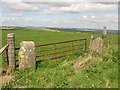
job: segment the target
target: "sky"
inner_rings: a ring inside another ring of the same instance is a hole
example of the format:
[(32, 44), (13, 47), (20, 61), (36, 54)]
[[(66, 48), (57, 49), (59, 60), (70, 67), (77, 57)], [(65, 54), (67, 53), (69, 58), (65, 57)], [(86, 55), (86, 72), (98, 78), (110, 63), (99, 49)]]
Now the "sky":
[(0, 5), (1, 6), (0, 11), (0, 22), (1, 22), (0, 26), (5, 26), (3, 25), (10, 26), (26, 26), (45, 27), (56, 27), (75, 28), (86, 28), (101, 29), (104, 27), (102, 26), (107, 26), (108, 29), (117, 29), (118, 31), (118, 0), (105, 0), (107, 1), (102, 0), (99, 2), (100, 0), (59, 0), (60, 1), (56, 0), (1, 0)]

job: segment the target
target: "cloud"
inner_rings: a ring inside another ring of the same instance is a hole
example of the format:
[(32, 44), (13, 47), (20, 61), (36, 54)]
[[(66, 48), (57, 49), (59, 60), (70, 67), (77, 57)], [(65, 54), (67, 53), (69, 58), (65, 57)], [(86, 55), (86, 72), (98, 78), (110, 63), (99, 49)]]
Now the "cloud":
[(39, 4), (46, 7), (54, 7), (52, 6), (56, 7), (60, 7), (69, 6), (72, 4), (69, 2), (70, 3), (66, 2), (59, 2), (61, 3), (57, 2), (51, 2), (53, 3), (49, 2), (40, 2)]
[(108, 11), (117, 10), (118, 6), (117, 8), (117, 4), (107, 4), (103, 3), (105, 4), (101, 3), (67, 3), (67, 5), (66, 7), (63, 3), (59, 5), (59, 8), (56, 4), (52, 4), (50, 3), (48, 4), (43, 6), (44, 10), (44, 13), (47, 14), (52, 14), (53, 12), (53, 14), (68, 13), (86, 13), (84, 12), (91, 13), (99, 13)]
[[(117, 12), (116, 12), (118, 8), (117, 9), (118, 5), (116, 3), (108, 2), (110, 3), (101, 2), (97, 3), (85, 2), (84, 3), (74, 2), (71, 0), (71, 2), (48, 2), (37, 2), (39, 3), (33, 2), (24, 2), (21, 0), (4, 0), (3, 4), (5, 4), (5, 6), (3, 9), (4, 16), (3, 17), (2, 21), (3, 25), (12, 25), (25, 26), (29, 25), (38, 26), (45, 26), (68, 27), (92, 27), (101, 28), (102, 25), (107, 25), (111, 28), (117, 28), (118, 18)], [(29, 12), (31, 14), (28, 16)], [(38, 15), (37, 13), (42, 13)], [(44, 13), (45, 15), (40, 15)], [(76, 18), (74, 17), (75, 15), (76, 17)], [(112, 14), (113, 13), (115, 14)]]
[[(119, 2), (119, 0), (21, 0), (24, 2)], [(13, 1), (16, 2), (18, 2), (14, 0), (12, 1), (12, 0), (7, 2), (13, 2)], [(7, 0), (1, 0), (3, 2)]]
[(108, 3), (102, 2), (98, 3), (94, 3), (86, 2), (87, 3), (83, 2), (85, 3), (76, 2), (72, 2), (73, 1), (71, 0), (71, 2), (51, 2), (52, 3), (48, 2), (50, 3), (46, 2), (38, 2), (40, 3), (32, 2), (26, 2), (19, 0), (4, 0), (4, 5), (5, 3), (6, 8), (10, 9), (12, 11), (18, 11), (16, 12), (23, 11), (38, 11), (39, 13), (40, 9), (43, 9), (43, 13), (46, 14), (56, 14), (71, 13), (86, 13), (84, 12), (91, 13), (97, 13), (95, 12), (99, 13), (108, 11), (117, 10), (118, 8), (117, 3), (113, 3), (115, 2), (111, 3), (110, 2)]
[(1, 4), (2, 8), (1, 11), (2, 15), (10, 17), (16, 17), (21, 16), (25, 13), (30, 12), (28, 11), (32, 12), (35, 12), (39, 10), (39, 7), (37, 6), (35, 5), (37, 4), (31, 3), (22, 2), (21, 0), (4, 0), (4, 2), (2, 2), (2, 6)]
[[(94, 17), (94, 15), (88, 16), (85, 15), (78, 18), (69, 19), (67, 22), (74, 23), (72, 24), (76, 23), (74, 24), (78, 23), (81, 24), (81, 22), (87, 23), (91, 24), (89, 23), (93, 23), (97, 25), (98, 24), (106, 24), (104, 25), (108, 24), (112, 24), (111, 25), (110, 27), (114, 27), (113, 26), (118, 24), (118, 15), (116, 14), (106, 14), (102, 16), (95, 15)], [(116, 27), (115, 27), (113, 28), (118, 28)]]
[(17, 12), (19, 11), (13, 12), (15, 11), (10, 11), (7, 13), (3, 12), (3, 15), (2, 16), (15, 17), (22, 16), (24, 14), (21, 12)]
[(7, 8), (15, 11), (27, 11), (32, 10), (30, 11), (35, 11), (39, 9), (40, 8), (34, 5), (35, 4), (30, 4), (22, 2), (20, 1), (22, 0), (3, 0), (6, 1), (2, 3), (4, 3), (6, 7), (9, 7)]
[(40, 19), (34, 20), (36, 19), (26, 17), (24, 18), (7, 18), (7, 17), (3, 19), (2, 23), (5, 24), (9, 25), (24, 26), (30, 26), (28, 25), (37, 26), (46, 26), (61, 27), (76, 27), (83, 28), (81, 27), (95, 28), (99, 28), (99, 29), (103, 27), (103, 26), (107, 26), (110, 29), (118, 29), (118, 15), (116, 14), (106, 14), (102, 16), (92, 15), (86, 15), (75, 18), (76, 17), (69, 19)]

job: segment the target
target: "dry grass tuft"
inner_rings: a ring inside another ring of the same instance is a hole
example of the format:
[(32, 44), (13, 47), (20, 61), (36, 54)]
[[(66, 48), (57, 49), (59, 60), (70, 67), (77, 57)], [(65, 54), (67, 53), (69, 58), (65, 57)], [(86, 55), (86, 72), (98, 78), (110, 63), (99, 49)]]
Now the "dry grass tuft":
[(3, 76), (1, 76), (0, 79), (0, 83), (3, 85), (9, 84), (10, 82), (14, 77), (10, 75), (9, 76), (7, 75)]

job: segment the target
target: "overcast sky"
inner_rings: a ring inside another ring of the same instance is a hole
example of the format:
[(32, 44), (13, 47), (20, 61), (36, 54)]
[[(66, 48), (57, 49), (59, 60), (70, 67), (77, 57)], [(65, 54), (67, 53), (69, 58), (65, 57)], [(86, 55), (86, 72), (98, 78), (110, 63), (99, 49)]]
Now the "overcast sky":
[(2, 1), (0, 4), (1, 7), (0, 10), (1, 15), (0, 22), (2, 22), (2, 25), (17, 26), (43, 26), (56, 27), (60, 27), (85, 28), (91, 28), (100, 29), (104, 27), (102, 26), (107, 26), (107, 28), (112, 29), (118, 29), (118, 0), (109, 0), (98, 2), (98, 0), (84, 0), (84, 3), (83, 0), (67, 0), (67, 2), (63, 1), (64, 0), (59, 1), (49, 0), (33, 0), (35, 1), (29, 0), (24, 1), (22, 0), (2, 0)]

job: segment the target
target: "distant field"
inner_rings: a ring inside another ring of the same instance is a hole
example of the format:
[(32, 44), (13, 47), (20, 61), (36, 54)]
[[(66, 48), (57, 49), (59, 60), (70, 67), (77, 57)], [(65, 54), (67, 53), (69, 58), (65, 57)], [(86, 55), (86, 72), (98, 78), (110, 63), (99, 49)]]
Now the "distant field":
[[(22, 42), (24, 40), (31, 40), (35, 42), (35, 44), (41, 44), (53, 42), (63, 41), (68, 40), (81, 38), (85, 38), (90, 39), (91, 35), (92, 34), (87, 33), (85, 34), (81, 33), (65, 32), (56, 32), (46, 31), (38, 30), (40, 31), (36, 30), (38, 31), (34, 30), (2, 30), (2, 41), (3, 47), (6, 43), (6, 37), (8, 33), (15, 33), (15, 39), (16, 39), (15, 41), (16, 47), (19, 47), (20, 42)], [(107, 36), (109, 37), (107, 38), (112, 39), (110, 38), (114, 39), (117, 39), (117, 35), (113, 35), (111, 34)], [(94, 34), (94, 37), (98, 37), (102, 35), (100, 34)]]
[[(16, 87), (19, 88), (21, 87), (26, 88), (37, 87), (55, 88), (77, 88), (75, 87), (84, 88), (109, 88), (113, 87), (114, 88), (118, 87), (118, 60), (117, 56), (118, 52), (117, 45), (118, 47), (118, 37), (117, 33), (116, 35), (109, 34), (108, 36), (107, 34), (106, 48), (104, 52), (100, 54), (93, 54), (92, 58), (89, 58), (89, 56), (91, 52), (85, 53), (77, 52), (79, 53), (74, 54), (63, 59), (54, 61), (50, 61), (43, 63), (38, 64), (36, 72), (29, 76), (25, 77), (28, 74), (28, 72), (20, 72), (17, 68), (16, 75), (17, 75), (15, 81), (13, 81), (12, 87)], [(88, 39), (88, 43), (87, 43), (89, 46), (89, 42), (91, 35), (90, 33), (84, 33), (86, 34), (78, 33), (79, 34), (68, 32), (55, 32), (45, 31), (39, 30), (41, 31), (27, 30), (3, 30), (2, 33), (2, 37), (3, 43), (2, 41), (3, 47), (6, 43), (6, 37), (7, 33), (15, 33), (16, 38), (15, 39), (16, 47), (19, 47), (20, 42), (24, 40), (31, 40), (35, 42), (35, 44), (42, 44), (46, 43), (62, 41), (75, 39), (82, 38), (86, 38)], [(16, 82), (17, 80), (22, 78), (23, 76), (25, 81), (24, 83), (23, 80)], [(94, 36), (95, 38), (101, 36), (100, 34), (94, 34)], [(83, 67), (80, 67), (78, 63), (83, 62)], [(3, 62), (3, 66), (6, 67), (7, 67), (6, 62)], [(107, 46), (109, 41), (110, 45), (109, 49)], [(10, 85), (7, 85), (7, 87), (11, 87), (11, 83)], [(86, 61), (87, 59), (88, 58), (88, 60), (89, 61)], [(4, 54), (3, 57), (5, 57)], [(102, 63), (101, 61), (102, 58)]]
[[(69, 40), (74, 39), (83, 38), (87, 37), (85, 38), (90, 38), (91, 36), (91, 34), (77, 34), (70, 32), (55, 32), (47, 31), (43, 31), (39, 30), (41, 31), (29, 30), (31, 31), (23, 30), (4, 30), (2, 31), (2, 35), (3, 45), (7, 44), (6, 43), (6, 37), (8, 33), (15, 33), (15, 40), (16, 38), (15, 42), (16, 40), (15, 44), (16, 42), (16, 47), (19, 47), (19, 43), (24, 40), (31, 40), (35, 42), (35, 44), (42, 44), (46, 43), (55, 42)], [(97, 36), (99, 36), (99, 34), (94, 35)]]

